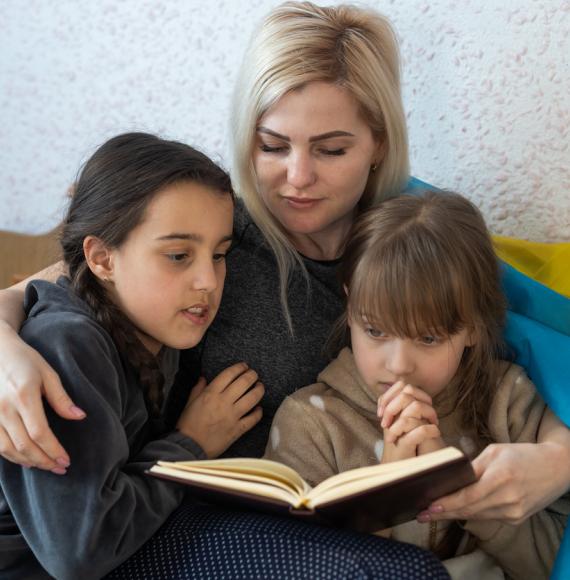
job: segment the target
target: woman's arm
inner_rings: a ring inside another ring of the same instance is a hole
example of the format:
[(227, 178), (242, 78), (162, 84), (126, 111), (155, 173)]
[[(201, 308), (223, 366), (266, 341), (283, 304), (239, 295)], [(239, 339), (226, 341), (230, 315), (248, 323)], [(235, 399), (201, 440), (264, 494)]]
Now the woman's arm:
[[(522, 372), (513, 368), (509, 371), (510, 381), (503, 381), (500, 391), (509, 404), (498, 405), (494, 403), (491, 412), (495, 414), (494, 424), (502, 424), (503, 431), (496, 439), (499, 443), (488, 446), (472, 463), (479, 480), (474, 484), (435, 502), (423, 519), (497, 519), (512, 524), (519, 524), (567, 492), (570, 487), (570, 431), (544, 404), (537, 394), (532, 384)], [(501, 412), (504, 416), (502, 420), (496, 419)]]
[(66, 394), (57, 375), (43, 357), (22, 341), (17, 333), (25, 317), (23, 308), (24, 292), (29, 280), (38, 278), (54, 281), (63, 273), (63, 266), (60, 262), (9, 288), (0, 291), (0, 455), (13, 462), (59, 472), (69, 465), (69, 456), (48, 426), (43, 407), (42, 395), (58, 415), (66, 419), (83, 419), (85, 415)]

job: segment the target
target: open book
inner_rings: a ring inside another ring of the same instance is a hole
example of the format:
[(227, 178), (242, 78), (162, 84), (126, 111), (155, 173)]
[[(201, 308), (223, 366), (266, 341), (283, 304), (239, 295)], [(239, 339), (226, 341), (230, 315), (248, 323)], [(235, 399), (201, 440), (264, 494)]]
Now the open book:
[(148, 471), (150, 475), (180, 482), (193, 488), (193, 494), (211, 501), (274, 513), (306, 518), (316, 522), (351, 528), (366, 532), (379, 530), (412, 519), (434, 500), (474, 482), (476, 478), (468, 458), (459, 450), (452, 446), (428, 454), (396, 462), (350, 470), (331, 477), (312, 488), (304, 481), (296, 471), (280, 463), (262, 459), (245, 458), (174, 462), (159, 462)]

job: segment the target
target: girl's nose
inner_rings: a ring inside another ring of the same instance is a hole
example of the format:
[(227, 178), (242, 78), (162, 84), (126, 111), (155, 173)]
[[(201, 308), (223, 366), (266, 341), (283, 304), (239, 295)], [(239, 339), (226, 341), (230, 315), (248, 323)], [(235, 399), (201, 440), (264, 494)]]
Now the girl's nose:
[(287, 175), (287, 182), (296, 189), (301, 190), (310, 186), (316, 181), (316, 176), (314, 162), (309, 152), (296, 151), (298, 152), (292, 152), (288, 158)]
[(218, 278), (216, 272), (216, 263), (210, 258), (205, 258), (201, 260), (193, 274), (192, 283), (193, 289), (204, 292), (212, 292), (217, 288), (218, 282)]
[(399, 379), (404, 379), (413, 373), (415, 369), (414, 354), (413, 346), (408, 340), (402, 339), (395, 339), (390, 350), (386, 363), (387, 370), (389, 370), (393, 375)]

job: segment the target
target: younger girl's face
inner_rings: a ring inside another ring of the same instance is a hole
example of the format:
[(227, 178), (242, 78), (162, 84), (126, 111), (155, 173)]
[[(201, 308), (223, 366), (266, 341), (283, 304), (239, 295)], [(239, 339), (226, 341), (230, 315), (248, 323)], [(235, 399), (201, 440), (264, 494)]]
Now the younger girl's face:
[(217, 312), (221, 298), (226, 271), (225, 256), (231, 244), (233, 221), (233, 204), (229, 195), (223, 195), (204, 186), (189, 181), (171, 185), (157, 193), (146, 209), (143, 221), (134, 229), (120, 247), (111, 251), (111, 290), (117, 303), (139, 330), (139, 336), (150, 352), (157, 353), (163, 345), (181, 349), (193, 347), (200, 341)]
[(413, 338), (403, 338), (387, 334), (360, 318), (349, 318), (352, 347), (357, 368), (362, 378), (372, 391), (379, 397), (399, 380), (422, 389), (433, 398), (444, 390), (458, 370), (465, 348), (472, 345), (469, 332), (465, 329), (450, 337), (424, 336)]

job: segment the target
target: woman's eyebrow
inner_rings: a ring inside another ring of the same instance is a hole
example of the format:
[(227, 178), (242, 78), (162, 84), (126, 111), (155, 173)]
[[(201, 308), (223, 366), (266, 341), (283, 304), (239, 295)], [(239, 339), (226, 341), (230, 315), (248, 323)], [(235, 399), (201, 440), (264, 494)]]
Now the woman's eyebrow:
[[(340, 130), (336, 130), (313, 136), (309, 138), (309, 142), (314, 142), (328, 139), (338, 137), (354, 137), (355, 135), (349, 132)], [(267, 128), (262, 126), (257, 126), (257, 132), (267, 134), (290, 143), (290, 137), (286, 136)]]

